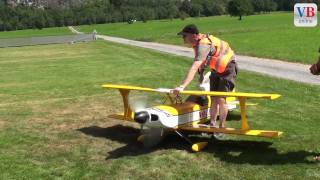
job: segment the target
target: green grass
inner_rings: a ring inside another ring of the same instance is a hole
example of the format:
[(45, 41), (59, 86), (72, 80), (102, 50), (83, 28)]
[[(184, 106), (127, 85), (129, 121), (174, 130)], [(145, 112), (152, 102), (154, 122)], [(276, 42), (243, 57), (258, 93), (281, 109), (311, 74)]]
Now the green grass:
[[(283, 138), (277, 139), (259, 138), (239, 136), (227, 136), (222, 140), (212, 142), (204, 151), (197, 153), (190, 152), (190, 147), (181, 139), (175, 136), (169, 136), (155, 148), (145, 150), (136, 140), (139, 126), (126, 122), (109, 119), (107, 115), (121, 110), (121, 100), (119, 92), (103, 89), (99, 86), (104, 83), (112, 83), (154, 87), (175, 87), (182, 79), (191, 62), (190, 59), (167, 55), (133, 47), (99, 41), (87, 43), (25, 47), (0, 49), (0, 69), (2, 73), (0, 80), (0, 179), (128, 179), (162, 179), (166, 178), (179, 179), (285, 179), (320, 178), (319, 165), (312, 160), (313, 155), (320, 152), (319, 145), (320, 134), (318, 133), (319, 125), (318, 115), (320, 94), (320, 87), (303, 84), (242, 71), (238, 74), (237, 91), (279, 93), (283, 96), (276, 101), (260, 100), (258, 106), (248, 106), (249, 123), (253, 128), (260, 129), (279, 130), (284, 132)], [(227, 126), (239, 126), (239, 111), (232, 112), (234, 119), (227, 121)], [(202, 141), (207, 139), (193, 136), (194, 140)]]
[(0, 32), (0, 39), (5, 38), (15, 38), (32, 37), (49, 36), (68, 35), (72, 34), (68, 28), (66, 27), (57, 27), (55, 28), (45, 28), (41, 30), (37, 29), (20, 30), (16, 31), (8, 31)]
[(92, 32), (94, 28), (101, 34), (113, 36), (117, 36), (142, 41), (153, 41), (172, 44), (183, 45), (182, 39), (176, 35), (186, 24), (193, 23), (197, 25), (202, 33), (209, 33), (229, 42), (231, 46), (238, 54), (286, 60), (287, 61), (298, 62), (310, 64), (316, 61), (318, 54), (317, 52), (320, 45), (320, 30), (319, 26), (312, 28), (299, 28), (294, 26), (293, 21), (293, 14), (291, 13), (276, 13), (250, 16), (246, 17), (241, 21), (238, 21), (236, 17), (223, 16), (196, 18), (189, 18), (184, 21), (177, 19), (173, 20), (149, 21), (146, 23), (138, 22), (133, 24), (121, 23), (97, 25), (85, 26), (79, 26), (78, 30), (86, 32)]

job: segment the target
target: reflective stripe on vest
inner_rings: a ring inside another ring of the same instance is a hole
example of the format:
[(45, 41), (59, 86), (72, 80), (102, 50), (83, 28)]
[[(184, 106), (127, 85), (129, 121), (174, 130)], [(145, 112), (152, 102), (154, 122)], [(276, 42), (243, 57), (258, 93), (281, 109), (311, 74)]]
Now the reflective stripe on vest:
[(216, 51), (215, 52), (211, 57), (209, 64), (210, 68), (214, 70), (219, 73), (223, 73), (225, 70), (229, 62), (233, 59), (234, 53), (232, 49), (230, 48), (228, 43), (217, 38), (211, 35), (209, 37), (208, 34), (205, 38), (201, 39), (199, 43), (202, 43), (209, 44), (215, 48)]

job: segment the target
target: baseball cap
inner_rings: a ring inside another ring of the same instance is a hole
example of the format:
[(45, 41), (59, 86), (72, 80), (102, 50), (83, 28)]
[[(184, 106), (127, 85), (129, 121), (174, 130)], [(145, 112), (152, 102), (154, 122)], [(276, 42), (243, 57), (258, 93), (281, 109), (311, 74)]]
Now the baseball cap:
[(198, 28), (193, 24), (188, 24), (190, 25), (187, 25), (182, 29), (183, 30), (176, 34), (178, 35), (182, 35), (186, 33), (195, 34), (199, 34)]

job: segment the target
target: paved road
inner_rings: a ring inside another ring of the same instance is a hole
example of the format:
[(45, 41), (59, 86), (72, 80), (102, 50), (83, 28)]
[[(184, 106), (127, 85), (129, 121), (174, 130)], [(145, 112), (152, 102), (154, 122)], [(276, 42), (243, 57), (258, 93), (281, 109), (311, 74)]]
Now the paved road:
[[(287, 79), (295, 81), (300, 82), (317, 85), (320, 85), (320, 76), (315, 76), (310, 74), (309, 69), (309, 65), (305, 65), (303, 64), (286, 62), (278, 60), (269, 59), (238, 55), (237, 57), (237, 61), (240, 69), (264, 74), (280, 78)], [(149, 42), (144, 42), (125, 39), (123, 38), (113, 37), (102, 35), (97, 35), (97, 37), (105, 40), (123, 44), (141, 47), (176, 55), (188, 57), (193, 58), (193, 52), (191, 48), (179, 46)], [(81, 33), (70, 27), (74, 33)]]

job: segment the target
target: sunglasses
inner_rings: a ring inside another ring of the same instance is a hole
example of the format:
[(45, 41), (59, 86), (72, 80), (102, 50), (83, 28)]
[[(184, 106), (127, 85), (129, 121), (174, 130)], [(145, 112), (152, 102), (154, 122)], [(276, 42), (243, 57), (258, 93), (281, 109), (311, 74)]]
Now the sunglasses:
[(183, 36), (182, 34), (182, 38), (185, 39), (187, 35), (184, 34)]

